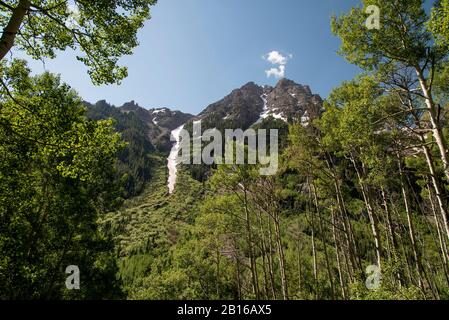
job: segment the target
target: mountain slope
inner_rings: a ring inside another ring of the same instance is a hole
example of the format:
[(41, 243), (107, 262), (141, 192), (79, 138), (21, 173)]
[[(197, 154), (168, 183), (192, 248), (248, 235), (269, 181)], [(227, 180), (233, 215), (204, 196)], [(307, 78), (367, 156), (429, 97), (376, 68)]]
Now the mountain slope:
[(233, 91), (221, 100), (214, 103), (205, 108), (194, 120), (202, 120), (203, 124), (203, 128), (240, 128), (245, 129), (268, 118), (280, 119), (286, 122), (300, 122), (307, 124), (310, 120), (318, 117), (322, 108), (322, 100), (320, 96), (312, 93), (309, 87), (298, 84), (291, 80), (285, 79), (281, 79), (275, 87), (265, 86), (260, 86), (251, 81), (240, 88)]
[[(148, 110), (141, 107), (133, 101), (129, 102), (118, 108), (109, 104), (104, 99), (94, 104), (86, 102), (87, 110), (87, 116), (91, 119), (98, 120), (112, 118), (115, 120), (115, 127), (122, 135), (123, 140), (127, 142), (127, 146), (119, 153), (116, 165), (117, 171), (117, 180), (123, 187), (122, 197), (127, 198), (138, 195), (152, 176), (155, 165), (152, 155), (165, 154), (169, 152), (171, 148), (170, 134), (173, 127), (185, 122), (193, 116), (179, 111), (171, 111), (165, 108), (160, 110), (159, 112), (155, 109)], [(161, 122), (156, 125), (155, 121), (156, 115)]]
[[(287, 123), (299, 122), (305, 126), (320, 115), (322, 107), (322, 100), (319, 95), (313, 94), (308, 86), (301, 85), (287, 79), (281, 79), (275, 87), (258, 85), (253, 82), (248, 83), (226, 95), (223, 99), (211, 104), (196, 116), (167, 108), (144, 108), (132, 100), (119, 107), (112, 106), (103, 100), (94, 104), (86, 103), (88, 110), (88, 118), (97, 119), (112, 118), (116, 120), (116, 127), (118, 131), (122, 132), (124, 140), (129, 143), (125, 150), (120, 154), (118, 166), (120, 179), (126, 180), (126, 197), (135, 195), (142, 191), (144, 184), (150, 179), (152, 166), (150, 153), (159, 153), (168, 157), (168, 166), (171, 170), (170, 189), (172, 189), (176, 180), (176, 155), (175, 144), (170, 138), (176, 130), (182, 126), (191, 133), (193, 121), (201, 120), (202, 130), (216, 128), (221, 131), (240, 128), (245, 130), (253, 126), (266, 129), (275, 128), (280, 129), (280, 139), (281, 149), (288, 131)], [(209, 168), (202, 166), (191, 166), (190, 170), (193, 177), (202, 182), (209, 173)]]
[[(146, 299), (150, 298), (147, 288), (154, 285), (153, 281), (146, 280), (160, 276), (159, 271), (170, 256), (170, 251), (188, 225), (194, 222), (203, 194), (202, 185), (184, 172), (179, 173), (177, 191), (168, 197), (166, 185), (167, 177), (164, 157), (155, 158), (155, 164), (152, 177), (150, 181), (151, 187), (146, 188), (140, 195), (126, 201), (119, 211), (110, 213), (102, 219), (103, 230), (113, 238), (116, 244), (119, 270), (118, 276), (130, 299)], [(158, 298), (158, 296), (151, 296), (151, 298)]]

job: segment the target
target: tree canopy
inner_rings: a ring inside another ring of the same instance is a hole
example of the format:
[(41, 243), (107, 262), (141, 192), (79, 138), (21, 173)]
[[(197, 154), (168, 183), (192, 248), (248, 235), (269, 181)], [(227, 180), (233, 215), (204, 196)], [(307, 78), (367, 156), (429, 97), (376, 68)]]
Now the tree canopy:
[(6, 0), (0, 2), (0, 24), (5, 26), (0, 41), (0, 60), (4, 59), (12, 47), (22, 50), (35, 59), (54, 58), (59, 50), (70, 48), (75, 50), (78, 59), (87, 66), (90, 77), (95, 84), (111, 83), (120, 81), (127, 76), (127, 69), (118, 65), (120, 57), (131, 54), (133, 49), (138, 45), (137, 36), (138, 31), (150, 17), (150, 6), (155, 4), (157, 0), (100, 0), (96, 1), (84, 0)]

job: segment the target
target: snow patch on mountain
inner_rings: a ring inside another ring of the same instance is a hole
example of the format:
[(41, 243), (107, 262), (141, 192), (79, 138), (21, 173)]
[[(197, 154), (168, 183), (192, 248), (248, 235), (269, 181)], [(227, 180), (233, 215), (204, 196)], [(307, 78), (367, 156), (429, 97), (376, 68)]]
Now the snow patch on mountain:
[(262, 113), (261, 113), (259, 118), (256, 122), (255, 124), (257, 124), (261, 123), (264, 119), (268, 117), (270, 110), (268, 109), (268, 105), (267, 94), (263, 94), (259, 97), (263, 100), (263, 108)]
[(308, 115), (308, 111), (306, 110), (301, 118), (301, 123), (303, 126), (307, 126), (309, 125), (310, 117)]
[(263, 100), (263, 108), (262, 113), (261, 113), (259, 118), (256, 123), (253, 124), (255, 125), (261, 123), (263, 120), (270, 116), (271, 116), (276, 119), (280, 119), (286, 122), (287, 122), (287, 118), (282, 115), (284, 114), (280, 113), (277, 113), (273, 112), (277, 109), (270, 110), (268, 106), (268, 99), (267, 101), (268, 96), (265, 92), (264, 94), (259, 97)]
[(177, 164), (178, 154), (181, 146), (180, 135), (184, 127), (184, 125), (182, 125), (171, 132), (171, 136), (176, 141), (171, 150), (169, 157), (167, 158), (168, 162), (167, 166), (169, 171), (168, 184), (169, 194), (173, 193), (175, 187), (177, 176)]
[(283, 120), (284, 122), (288, 122), (287, 118), (282, 115), (284, 114), (280, 113), (273, 113), (269, 115), (273, 117), (273, 118)]

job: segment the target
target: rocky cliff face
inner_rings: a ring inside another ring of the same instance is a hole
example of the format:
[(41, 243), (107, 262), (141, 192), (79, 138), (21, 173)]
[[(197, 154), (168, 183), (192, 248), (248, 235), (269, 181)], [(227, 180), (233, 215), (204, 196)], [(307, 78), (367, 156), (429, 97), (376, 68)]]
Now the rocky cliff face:
[(125, 113), (134, 112), (139, 118), (143, 120), (151, 127), (155, 126), (172, 130), (178, 127), (186, 122), (190, 119), (194, 117), (193, 115), (181, 112), (182, 111), (172, 110), (168, 108), (158, 108), (146, 109), (140, 106), (133, 101), (131, 101), (118, 108), (121, 112)]
[(215, 124), (218, 128), (222, 122), (230, 125), (230, 127), (238, 127), (243, 129), (247, 128), (257, 121), (263, 109), (264, 104), (261, 98), (263, 91), (263, 87), (259, 86), (252, 82), (250, 82), (238, 89), (233, 90), (232, 92), (221, 100), (210, 105), (203, 110), (198, 116), (196, 120), (200, 119), (211, 125)]
[(311, 119), (316, 119), (320, 114), (323, 102), (320, 96), (312, 93), (309, 86), (304, 86), (287, 79), (281, 79), (274, 88), (269, 87), (265, 87), (264, 91), (266, 96), (268, 115), (281, 118), (289, 122), (300, 122), (305, 125), (309, 123)]
[(298, 122), (307, 126), (311, 121), (319, 116), (322, 108), (322, 100), (319, 95), (313, 94), (308, 86), (299, 84), (287, 79), (281, 79), (275, 87), (258, 85), (253, 82), (249, 82), (240, 88), (234, 90), (222, 99), (206, 107), (201, 113), (196, 116), (167, 108), (152, 108), (148, 109), (140, 106), (134, 101), (129, 102), (118, 108), (110, 105), (105, 101), (100, 101), (93, 105), (87, 103), (91, 117), (97, 119), (110, 117), (122, 120), (120, 124), (126, 123), (126, 126), (135, 126), (144, 131), (146, 136), (155, 149), (162, 152), (169, 152), (173, 143), (170, 140), (171, 131), (185, 124), (187, 129), (193, 120), (202, 120), (202, 126), (203, 130), (210, 128), (240, 128), (244, 130), (252, 126), (276, 119), (289, 123)]
[(180, 111), (173, 111), (167, 108), (149, 109), (143, 108), (133, 101), (126, 103), (120, 107), (116, 107), (109, 104), (103, 99), (94, 104), (84, 102), (88, 108), (88, 116), (93, 119), (99, 119), (114, 118), (117, 122), (116, 126), (119, 131), (136, 131), (145, 135), (147, 142), (151, 144), (155, 150), (162, 152), (169, 152), (172, 145), (170, 138), (171, 131), (176, 128), (185, 123), (194, 117), (193, 115), (184, 113)]
[(193, 118), (193, 115), (184, 113), (179, 111), (173, 111), (167, 108), (160, 108), (158, 109), (150, 109), (149, 111), (152, 116), (152, 122), (156, 125), (160, 127), (167, 128), (173, 130)]
[(259, 124), (270, 119), (279, 119), (289, 123), (299, 122), (305, 125), (309, 125), (310, 121), (318, 117), (321, 111), (323, 102), (320, 96), (312, 93), (311, 89), (307, 86), (301, 85), (287, 79), (281, 79), (275, 87), (267, 86), (260, 86), (252, 82), (246, 84), (240, 88), (233, 91), (223, 99), (210, 105), (201, 112), (194, 120), (203, 120), (203, 127), (210, 128), (214, 127), (221, 128), (239, 128), (246, 129), (256, 124)]

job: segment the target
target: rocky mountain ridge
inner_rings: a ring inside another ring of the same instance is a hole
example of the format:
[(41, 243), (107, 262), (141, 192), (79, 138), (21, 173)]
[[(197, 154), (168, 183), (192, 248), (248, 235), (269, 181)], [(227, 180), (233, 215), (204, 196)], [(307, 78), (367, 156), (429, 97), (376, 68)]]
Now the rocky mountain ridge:
[(260, 86), (251, 81), (240, 88), (234, 90), (228, 95), (221, 100), (214, 103), (205, 108), (194, 120), (202, 120), (206, 123), (206, 127), (219, 127), (239, 128), (246, 129), (267, 119), (279, 119), (289, 123), (300, 122), (306, 126), (311, 120), (317, 118), (321, 112), (323, 102), (320, 96), (312, 93), (309, 86), (298, 84), (291, 80), (285, 79), (281, 79), (275, 87), (267, 86)]
[(319, 95), (313, 94), (309, 86), (298, 84), (291, 80), (281, 79), (274, 87), (257, 85), (252, 81), (233, 91), (222, 99), (209, 105), (197, 116), (164, 107), (158, 108), (145, 108), (133, 101), (128, 102), (118, 108), (109, 104), (104, 100), (99, 101), (95, 104), (86, 103), (92, 118), (105, 118), (134, 117), (133, 122), (139, 122), (138, 126), (142, 127), (150, 143), (158, 150), (162, 152), (169, 152), (172, 144), (170, 140), (171, 132), (182, 125), (188, 125), (195, 121), (201, 120), (203, 129), (212, 128), (240, 128), (245, 129), (258, 124), (275, 119), (290, 123), (299, 122), (306, 125), (319, 116), (322, 108), (322, 100)]

